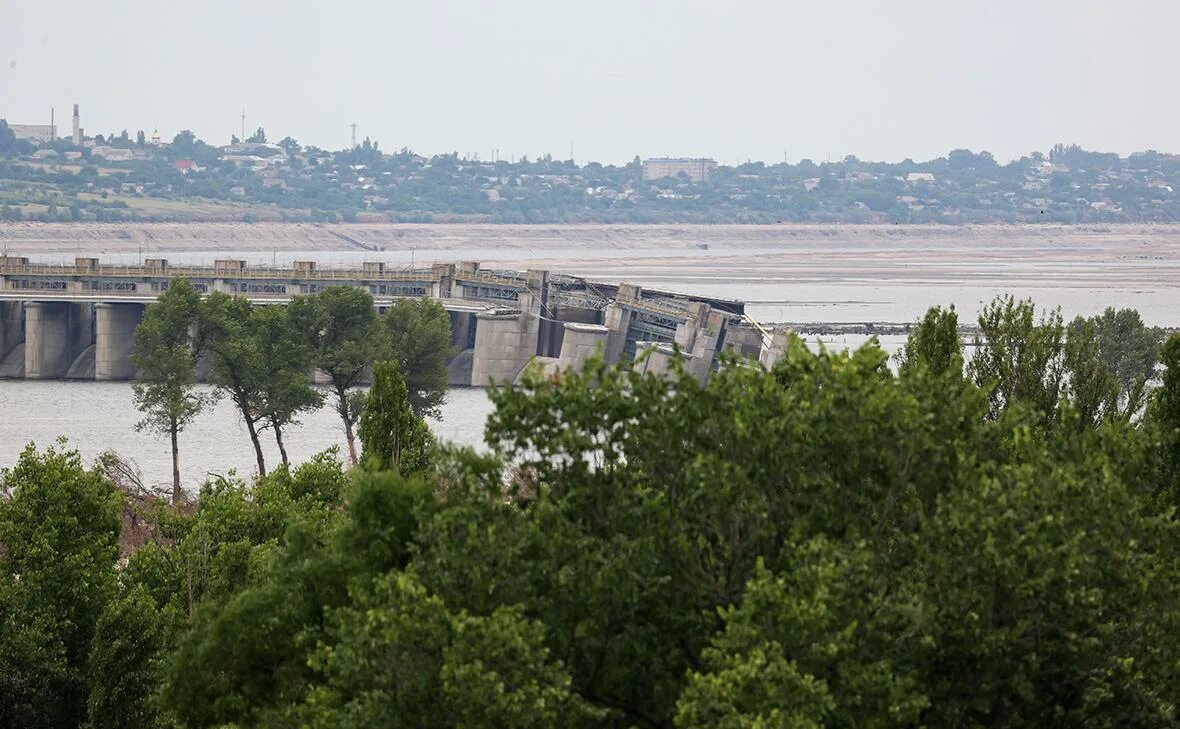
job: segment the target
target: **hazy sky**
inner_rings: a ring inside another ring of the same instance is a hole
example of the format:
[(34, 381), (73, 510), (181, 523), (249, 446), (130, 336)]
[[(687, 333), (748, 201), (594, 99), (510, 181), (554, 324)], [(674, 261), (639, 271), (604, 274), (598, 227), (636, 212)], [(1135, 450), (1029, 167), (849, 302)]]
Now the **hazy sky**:
[(1121, 154), (1149, 148), (1180, 152), (1180, 98), (1176, 84), (1175, 32), (1180, 25), (1180, 3), (1175, 0), (691, 0), (388, 0), (368, 3), (331, 0), (157, 2), (0, 0), (0, 119), (38, 123), (56, 106), (59, 130), (68, 130), (71, 103), (80, 103), (87, 134), (156, 129), (166, 138), (187, 127), (209, 142), (224, 143), (238, 130), (243, 106), (250, 130), (262, 124), (272, 140), (287, 135), (331, 150), (348, 145), (351, 122), (390, 151), (404, 146), (424, 154), (443, 152), (568, 157), (571, 141), (577, 161), (625, 162), (634, 156), (711, 156), (723, 162), (856, 156), (873, 160), (928, 159), (958, 147), (987, 149), (1003, 161), (1063, 141)]

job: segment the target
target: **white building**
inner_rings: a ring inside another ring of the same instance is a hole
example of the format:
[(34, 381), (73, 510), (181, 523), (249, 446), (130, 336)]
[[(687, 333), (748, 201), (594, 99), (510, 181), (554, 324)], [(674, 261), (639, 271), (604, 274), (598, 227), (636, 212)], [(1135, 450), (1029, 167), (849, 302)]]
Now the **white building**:
[(682, 172), (693, 182), (699, 182), (707, 180), (717, 168), (717, 164), (713, 159), (699, 158), (652, 158), (643, 161), (643, 179), (649, 181), (667, 178), (677, 178)]
[(38, 142), (49, 142), (56, 139), (56, 126), (52, 124), (41, 125), (37, 124), (9, 124), (9, 128), (13, 133), (16, 139)]
[(132, 161), (134, 158), (134, 151), (129, 149), (115, 148), (107, 146), (98, 146), (93, 149), (92, 156), (101, 157), (110, 162)]

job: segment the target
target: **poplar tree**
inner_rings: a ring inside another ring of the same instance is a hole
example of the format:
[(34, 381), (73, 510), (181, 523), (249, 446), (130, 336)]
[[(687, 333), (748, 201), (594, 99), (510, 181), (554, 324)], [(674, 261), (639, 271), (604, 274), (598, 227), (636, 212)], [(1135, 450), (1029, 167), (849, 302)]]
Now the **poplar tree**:
[(136, 350), (131, 357), (138, 371), (137, 380), (133, 385), (134, 401), (144, 417), (135, 428), (168, 436), (171, 444), (173, 502), (178, 503), (181, 498), (179, 462), (179, 435), (209, 401), (196, 387), (199, 346), (200, 295), (187, 279), (179, 278), (171, 281), (168, 289), (152, 304), (147, 307), (143, 319), (135, 330)]
[(312, 296), (295, 299), (290, 306), (293, 325), (307, 333), (312, 350), (312, 365), (330, 378), (335, 408), (341, 419), (348, 446), (351, 464), (358, 463), (354, 429), (363, 403), (363, 395), (356, 390), (380, 346), (373, 298), (367, 290), (346, 286), (330, 287)]
[(447, 364), (456, 351), (451, 344), (451, 327), (449, 314), (437, 300), (425, 298), (421, 299), (403, 299), (394, 303), (383, 316), (385, 327), (388, 358), (398, 361), (405, 381), (410, 405), (416, 414), (422, 417), (437, 416), (445, 399), (448, 382)]
[(359, 434), (363, 444), (363, 462), (369, 466), (381, 470), (396, 469), (403, 474), (411, 474), (425, 469), (428, 464), (428, 454), (432, 439), (428, 428), (420, 416), (415, 414), (410, 406), (406, 385), (397, 362), (381, 362), (374, 367), (375, 378), (360, 419)]

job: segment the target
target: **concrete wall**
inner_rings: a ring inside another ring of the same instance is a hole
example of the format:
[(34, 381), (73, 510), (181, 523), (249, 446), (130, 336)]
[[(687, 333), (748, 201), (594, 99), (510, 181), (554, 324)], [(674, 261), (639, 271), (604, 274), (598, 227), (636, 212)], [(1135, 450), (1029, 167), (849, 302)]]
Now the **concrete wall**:
[(145, 309), (143, 305), (127, 303), (100, 303), (95, 305), (95, 343), (94, 376), (96, 380), (128, 380), (134, 378), (136, 370), (130, 359), (135, 347), (134, 331), (142, 318)]
[(1, 301), (0, 306), (0, 360), (4, 359), (16, 346), (24, 340), (24, 313), (22, 303), (18, 301)]
[(29, 379), (53, 379), (65, 377), (75, 359), (93, 342), (92, 331), (92, 305), (55, 302), (27, 302), (25, 306), (25, 377)]
[(451, 344), (463, 351), (473, 346), (473, 337), (476, 323), (474, 313), (453, 311), (449, 315), (451, 323)]
[(734, 353), (741, 358), (756, 359), (760, 356), (763, 343), (763, 333), (752, 327), (735, 327), (728, 330), (723, 350)]

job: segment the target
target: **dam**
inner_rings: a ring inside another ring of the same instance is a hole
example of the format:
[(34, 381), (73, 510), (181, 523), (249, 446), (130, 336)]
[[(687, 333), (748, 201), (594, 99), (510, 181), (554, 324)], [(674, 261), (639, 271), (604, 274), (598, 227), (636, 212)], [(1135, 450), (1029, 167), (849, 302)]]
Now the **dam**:
[(311, 261), (297, 261), (289, 268), (247, 266), (241, 259), (216, 260), (212, 267), (173, 266), (164, 258), (147, 259), (133, 266), (104, 264), (94, 257), (77, 257), (72, 265), (36, 263), (25, 257), (0, 255), (0, 378), (133, 380), (134, 331), (147, 307), (177, 278), (188, 279), (198, 291), (246, 297), (253, 305), (285, 305), (297, 296), (314, 294), (330, 286), (354, 286), (368, 291), (381, 312), (401, 298), (434, 298), (451, 316), (452, 342), (459, 352), (450, 365), (451, 385), (485, 386), (515, 382), (532, 361), (549, 370), (578, 367), (598, 351), (612, 364), (645, 355), (641, 366), (647, 371), (666, 372), (679, 350), (685, 370), (702, 382), (716, 366), (718, 354), (729, 350), (743, 357), (767, 359), (767, 349), (780, 344), (745, 316), (743, 302), (644, 289), (636, 285), (597, 283), (544, 270), (515, 271), (482, 269), (477, 261), (435, 264), (428, 268), (393, 268), (375, 260), (356, 268), (321, 268)]

